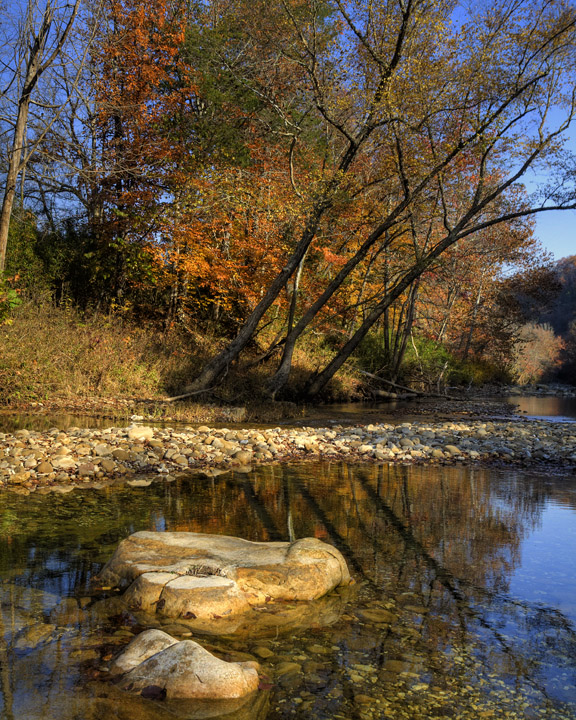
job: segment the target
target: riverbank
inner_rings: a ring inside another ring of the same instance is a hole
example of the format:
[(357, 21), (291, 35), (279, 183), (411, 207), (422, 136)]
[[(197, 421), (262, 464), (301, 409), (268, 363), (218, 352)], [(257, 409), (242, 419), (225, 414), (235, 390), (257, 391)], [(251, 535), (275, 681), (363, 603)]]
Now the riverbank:
[(0, 408), (0, 432), (13, 432), (19, 429), (47, 430), (54, 426), (64, 430), (71, 425), (87, 428), (100, 428), (114, 425), (121, 426), (128, 425), (135, 417), (144, 424), (185, 425), (257, 424), (308, 425), (321, 426), (336, 421), (342, 424), (366, 424), (374, 419), (380, 422), (391, 422), (425, 416), (441, 420), (475, 417), (489, 419), (512, 416), (515, 411), (514, 406), (495, 395), (490, 397), (487, 392), (476, 392), (472, 395), (462, 393), (460, 398), (431, 398), (389, 399), (385, 401), (351, 401), (340, 403), (308, 404), (285, 401), (256, 401), (243, 405), (235, 405), (195, 401), (174, 403), (158, 400), (142, 401), (96, 396), (73, 397), (54, 397), (42, 403), (38, 402), (21, 403), (18, 407)]
[(179, 428), (157, 428), (136, 424), (123, 428), (50, 430), (46, 432), (19, 430), (14, 433), (0, 433), (0, 488), (26, 494), (35, 491), (65, 492), (77, 486), (100, 487), (119, 482), (140, 486), (159, 480), (169, 482), (188, 472), (203, 472), (210, 477), (230, 471), (248, 472), (253, 465), (314, 459), (343, 460), (350, 462), (375, 462), (421, 464), (501, 464), (530, 468), (552, 466), (572, 471), (576, 466), (576, 424), (516, 419), (479, 420), (471, 419), (452, 421), (420, 420), (398, 424), (380, 423), (346, 426), (257, 429), (210, 428), (206, 426)]
[(387, 400), (360, 400), (320, 405), (253, 398), (242, 405), (242, 398), (236, 398), (236, 404), (194, 400), (174, 402), (158, 399), (142, 400), (113, 397), (79, 395), (72, 397), (53, 395), (43, 401), (30, 401), (0, 408), (0, 432), (13, 431), (22, 427), (45, 429), (50, 427), (50, 422), (60, 428), (73, 424), (89, 427), (102, 427), (106, 425), (127, 425), (135, 415), (144, 423), (157, 424), (288, 424), (306, 424), (320, 426), (334, 419), (343, 424), (356, 424), (376, 419), (380, 422), (397, 422), (400, 417), (411, 419), (424, 416), (442, 420), (468, 418), (490, 419), (513, 416), (515, 412), (512, 398), (576, 398), (576, 387), (555, 384), (549, 385), (514, 386), (486, 385), (471, 389), (453, 388), (447, 397), (392, 397), (391, 393)]

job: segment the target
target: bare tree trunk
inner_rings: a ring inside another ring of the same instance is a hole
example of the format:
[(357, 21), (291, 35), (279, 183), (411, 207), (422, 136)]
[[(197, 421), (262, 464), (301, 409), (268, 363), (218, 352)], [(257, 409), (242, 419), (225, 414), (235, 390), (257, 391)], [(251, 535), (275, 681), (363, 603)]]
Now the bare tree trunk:
[(414, 283), (410, 290), (410, 294), (408, 304), (407, 318), (402, 331), (402, 336), (399, 345), (395, 354), (391, 375), (391, 380), (396, 381), (399, 375), (400, 369), (406, 350), (408, 339), (412, 334), (412, 330), (415, 319), (415, 307), (419, 286), (419, 278)]
[(306, 254), (305, 254), (299, 264), (295, 275), (290, 305), (287, 329), (287, 333), (289, 334), (293, 328), (298, 298), (300, 281), (302, 275)]
[(436, 338), (436, 342), (442, 343), (444, 339), (451, 313), (451, 311), (457, 297), (457, 294), (455, 290), (450, 290), (448, 297), (448, 302), (445, 314), (439, 331)]
[(462, 359), (464, 362), (467, 358), (470, 350), (472, 339), (476, 326), (476, 322), (479, 310), (481, 304), (484, 281), (484, 276), (482, 276), (479, 286), (474, 305), (467, 335), (464, 349), (462, 355)]
[(5, 191), (0, 212), (0, 274), (5, 269), (9, 229), (16, 191), (18, 177), (21, 169), (20, 163), (23, 150), (24, 136), (28, 117), (29, 97), (22, 97), (19, 107), (17, 121), (8, 163)]
[(45, 59), (44, 55), (54, 19), (54, 8), (52, 0), (48, 0), (42, 16), (41, 25), (37, 32), (33, 29), (34, 16), (31, 1), (27, 7), (27, 20), (20, 39), (28, 54), (25, 64), (26, 69), (24, 80), (18, 101), (18, 106), (11, 149), (9, 156), (5, 191), (0, 212), (0, 274), (5, 269), (9, 227), (16, 193), (18, 177), (24, 168), (29, 157), (23, 157), (25, 137), (32, 94), (42, 74), (56, 59), (60, 53), (69, 34), (79, 9), (80, 0), (75, 0), (70, 15), (63, 28), (58, 28), (59, 35), (53, 48)]
[[(394, 211), (386, 221), (371, 234), (357, 252), (344, 266), (328, 285), (319, 297), (306, 311), (286, 338), (281, 362), (275, 374), (266, 385), (273, 398), (287, 382), (290, 374), (293, 354), (298, 338), (354, 269), (366, 256), (369, 250), (394, 222), (397, 216)], [(387, 236), (386, 244), (392, 241)]]

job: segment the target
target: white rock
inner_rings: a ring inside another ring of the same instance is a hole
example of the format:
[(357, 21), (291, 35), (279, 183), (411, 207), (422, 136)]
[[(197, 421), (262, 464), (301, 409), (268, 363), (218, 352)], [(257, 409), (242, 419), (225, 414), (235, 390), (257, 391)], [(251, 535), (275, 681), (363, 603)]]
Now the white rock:
[(152, 439), (154, 435), (154, 429), (150, 427), (146, 426), (132, 425), (127, 428), (128, 439), (133, 440), (146, 441)]
[(114, 661), (110, 664), (110, 672), (113, 674), (126, 673), (133, 669), (150, 657), (177, 643), (177, 640), (161, 630), (156, 629), (152, 629), (141, 633), (132, 640), (129, 644)]

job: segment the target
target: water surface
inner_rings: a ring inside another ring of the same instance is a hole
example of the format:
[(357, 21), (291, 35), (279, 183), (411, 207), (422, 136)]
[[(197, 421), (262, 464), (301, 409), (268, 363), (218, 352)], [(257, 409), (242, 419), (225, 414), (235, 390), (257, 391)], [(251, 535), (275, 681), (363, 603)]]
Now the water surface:
[(572, 422), (576, 421), (576, 398), (556, 396), (511, 396), (506, 398), (506, 402), (517, 406), (517, 411), (527, 417), (537, 419), (543, 419), (558, 422)]
[(77, 490), (65, 495), (0, 495), (0, 720), (100, 720), (105, 717), (133, 720), (210, 717), (207, 707), (169, 708), (157, 701), (120, 696), (98, 671), (110, 656), (143, 627), (127, 612), (108, 617), (88, 591), (89, 581), (111, 554), (119, 540), (138, 530), (181, 530), (230, 534), (253, 540), (285, 540), (312, 535), (341, 548), (357, 585), (327, 600), (316, 616), (302, 616), (301, 627), (195, 638), (222, 658), (268, 657), (260, 660), (265, 676), (256, 706), (226, 713), (228, 720), (428, 718), (576, 718), (576, 484), (573, 478), (481, 469), (316, 463), (263, 467), (245, 475), (231, 473), (214, 478), (197, 475), (168, 484), (159, 481), (146, 488), (111, 487), (104, 490)]

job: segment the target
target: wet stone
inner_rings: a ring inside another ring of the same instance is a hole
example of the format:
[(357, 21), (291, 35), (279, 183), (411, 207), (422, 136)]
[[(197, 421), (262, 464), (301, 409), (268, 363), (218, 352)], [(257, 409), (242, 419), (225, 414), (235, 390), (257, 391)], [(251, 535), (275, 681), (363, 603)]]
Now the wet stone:
[(300, 673), (294, 672), (292, 673), (286, 673), (278, 678), (278, 684), (283, 688), (287, 690), (294, 690), (299, 687), (302, 683), (302, 677)]
[(411, 605), (405, 605), (404, 608), (405, 611), (420, 615), (425, 614), (429, 612), (429, 608), (419, 605), (415, 605), (409, 604)]
[(83, 463), (79, 465), (77, 471), (79, 476), (85, 476), (93, 474), (95, 471), (95, 465), (92, 463)]
[(40, 474), (47, 474), (53, 472), (53, 468), (51, 464), (49, 462), (43, 461), (41, 462), (40, 462), (36, 468), (36, 472)]
[(18, 649), (33, 649), (50, 639), (56, 629), (56, 625), (52, 624), (46, 624), (42, 623), (31, 626), (22, 632), (18, 637), (15, 643), (15, 647)]
[(290, 674), (300, 673), (302, 670), (302, 665), (294, 662), (285, 661), (277, 665), (275, 669), (277, 675), (279, 676), (292, 675)]
[(250, 472), (253, 465), (273, 462), (284, 455), (294, 459), (316, 455), (368, 462), (437, 463), (493, 463), (517, 465), (553, 462), (567, 467), (576, 463), (573, 428), (541, 420), (520, 421), (515, 419), (488, 423), (473, 420), (457, 422), (407, 422), (398, 427), (383, 423), (351, 428), (337, 425), (331, 428), (276, 428), (264, 431), (248, 429), (211, 429), (206, 426), (176, 430), (172, 428), (156, 429), (136, 424), (126, 428), (108, 428), (104, 430), (51, 430), (28, 435), (3, 433), (0, 439), (0, 474), (6, 487), (17, 487), (25, 482), (20, 473), (30, 471), (33, 485), (52, 483), (54, 472), (60, 474), (58, 483), (70, 475), (76, 483), (88, 476), (119, 476), (128, 473), (167, 476), (177, 469), (215, 471), (233, 468), (235, 472)]
[(359, 618), (368, 622), (375, 623), (393, 623), (398, 618), (395, 614), (387, 610), (378, 608), (369, 608), (357, 611)]
[(314, 645), (307, 646), (307, 651), (313, 654), (327, 654), (331, 652), (330, 649), (322, 645), (316, 644), (312, 644)]
[(268, 659), (274, 657), (275, 653), (270, 649), (266, 647), (260, 646), (253, 649), (253, 654), (262, 659)]

